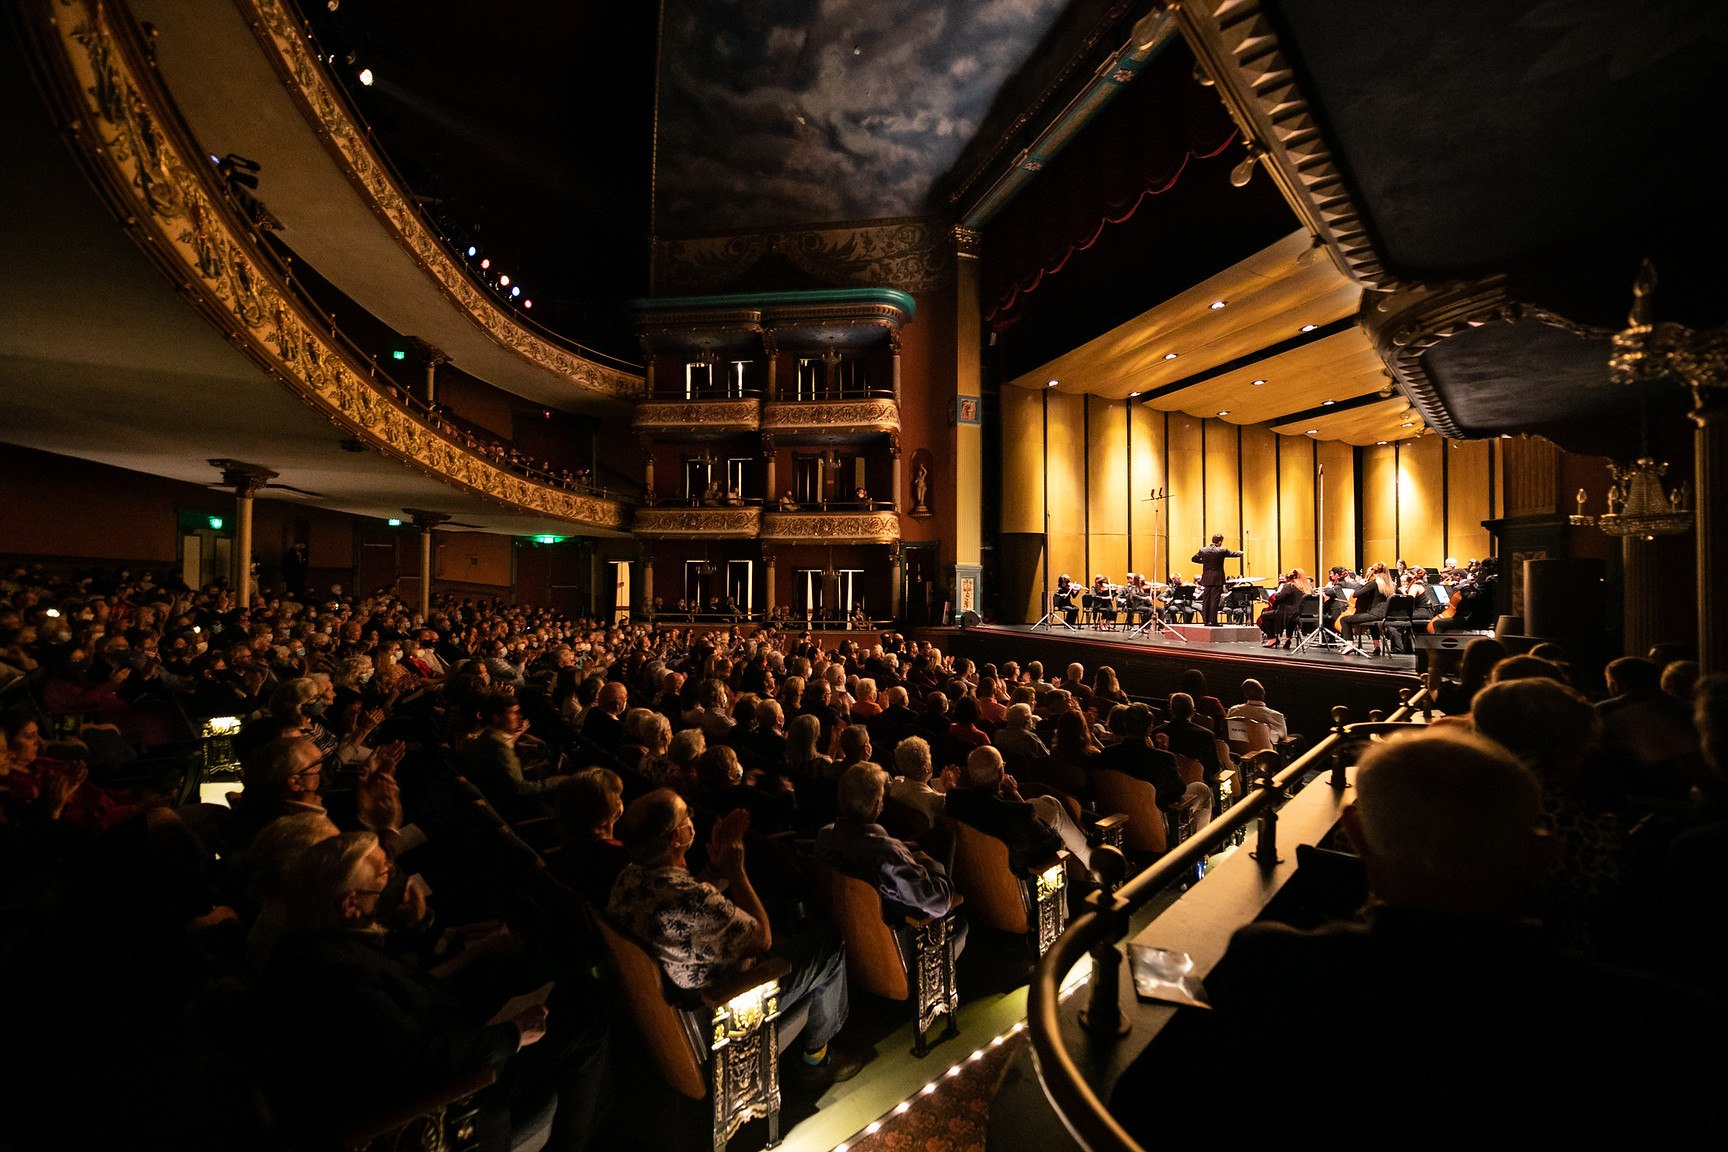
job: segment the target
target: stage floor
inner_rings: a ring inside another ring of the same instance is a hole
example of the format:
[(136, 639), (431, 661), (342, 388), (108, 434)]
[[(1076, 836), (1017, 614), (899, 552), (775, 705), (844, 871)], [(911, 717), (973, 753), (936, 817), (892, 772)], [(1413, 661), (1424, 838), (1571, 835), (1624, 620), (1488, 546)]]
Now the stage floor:
[(1182, 650), (1243, 657), (1270, 663), (1300, 662), (1333, 665), (1364, 671), (1416, 674), (1418, 658), (1413, 654), (1395, 654), (1376, 657), (1342, 653), (1335, 642), (1328, 647), (1314, 645), (1302, 650), (1264, 649), (1258, 627), (1224, 626), (1208, 630), (1204, 625), (1172, 625), (1163, 633), (1151, 630), (1135, 636), (1130, 629), (1100, 630), (1087, 627), (1069, 630), (1060, 626), (1002, 625), (982, 625), (969, 631), (991, 630), (1006, 633), (1048, 637), (1078, 644), (1097, 644), (1118, 649)]

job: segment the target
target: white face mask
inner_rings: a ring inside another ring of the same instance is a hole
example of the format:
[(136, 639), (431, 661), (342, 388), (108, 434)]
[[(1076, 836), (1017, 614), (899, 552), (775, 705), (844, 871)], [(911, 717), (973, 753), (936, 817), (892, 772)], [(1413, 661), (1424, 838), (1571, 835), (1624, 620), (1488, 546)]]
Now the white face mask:
[(366, 670), (359, 674), (359, 681), (362, 683), (366, 683), (372, 680), (374, 673), (372, 670)]

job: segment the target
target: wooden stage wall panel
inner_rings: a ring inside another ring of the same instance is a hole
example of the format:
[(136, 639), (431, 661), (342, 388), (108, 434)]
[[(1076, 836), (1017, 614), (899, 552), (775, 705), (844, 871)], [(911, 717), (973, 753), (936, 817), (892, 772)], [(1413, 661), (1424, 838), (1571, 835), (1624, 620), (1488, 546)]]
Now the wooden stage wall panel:
[(1168, 553), (1162, 536), (1165, 531), (1163, 501), (1149, 499), (1155, 491), (1166, 487), (1164, 440), (1164, 414), (1142, 403), (1130, 406), (1129, 475), (1128, 492), (1130, 503), (1129, 569), (1144, 573), (1151, 581), (1163, 581), (1168, 569)]
[(1481, 521), (1495, 517), (1488, 499), (1494, 441), (1451, 441), (1446, 451), (1447, 507), (1444, 544), (1440, 560), (1449, 555), (1463, 561), (1489, 555), (1491, 548), (1490, 534)]
[(1315, 550), (1315, 446), (1308, 437), (1279, 437), (1278, 484), (1279, 548), (1280, 572), (1302, 566), (1311, 576), (1324, 574)]
[(1087, 397), (1087, 440), (1088, 573), (1104, 573), (1113, 583), (1120, 583), (1128, 566), (1129, 485), (1128, 402)]
[(1183, 572), (1190, 579), (1198, 570), (1189, 558), (1204, 544), (1204, 465), (1201, 421), (1183, 413), (1167, 413), (1169, 440), (1169, 542), (1170, 570)]
[(1324, 506), (1321, 512), (1321, 529), (1319, 575), (1324, 576), (1324, 569), (1335, 564), (1358, 567), (1357, 544), (1358, 539), (1355, 491), (1355, 450), (1350, 444), (1334, 441), (1323, 441), (1316, 444), (1318, 466), (1324, 469)]
[[(1206, 512), (1203, 534), (1208, 540), (1212, 534), (1223, 534), (1227, 548), (1240, 551), (1242, 483), (1239, 454), (1239, 427), (1226, 421), (1214, 419), (1202, 422), (1204, 440)], [(1239, 561), (1229, 561), (1225, 571), (1232, 576), (1244, 573)]]
[(1048, 533), (1049, 586), (1054, 587), (1056, 575), (1066, 572), (1078, 579), (1085, 579), (1086, 558), (1085, 549), (1086, 478), (1084, 397), (1052, 391), (1045, 392), (1047, 408), (1046, 487)]
[(1279, 545), (1280, 531), (1277, 492), (1279, 478), (1276, 460), (1276, 436), (1267, 425), (1242, 426), (1240, 466), (1242, 538), (1238, 548), (1246, 553), (1245, 561), (1249, 574), (1266, 577), (1270, 588), (1280, 569)]
[(1364, 447), (1361, 454), (1363, 472), (1361, 522), (1362, 560), (1365, 567), (1381, 561), (1391, 567), (1398, 554), (1398, 518), (1399, 484), (1396, 444)]
[(1447, 449), (1445, 440), (1436, 434), (1398, 443), (1399, 499), (1399, 526), (1397, 556), (1412, 565), (1438, 566), (1444, 556), (1445, 483), (1442, 464)]
[(1001, 532), (1043, 534), (1045, 463), (1044, 423), (1044, 394), (1027, 389), (1008, 387), (1001, 389), (1002, 436), (1001, 517)]

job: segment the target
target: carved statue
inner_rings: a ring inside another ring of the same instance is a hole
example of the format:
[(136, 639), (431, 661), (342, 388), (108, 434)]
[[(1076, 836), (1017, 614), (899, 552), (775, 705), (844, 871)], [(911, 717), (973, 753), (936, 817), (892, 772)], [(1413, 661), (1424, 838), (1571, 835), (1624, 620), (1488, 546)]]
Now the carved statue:
[(925, 461), (920, 460), (915, 468), (913, 484), (914, 502), (912, 511), (915, 513), (928, 511), (929, 475), (929, 467)]

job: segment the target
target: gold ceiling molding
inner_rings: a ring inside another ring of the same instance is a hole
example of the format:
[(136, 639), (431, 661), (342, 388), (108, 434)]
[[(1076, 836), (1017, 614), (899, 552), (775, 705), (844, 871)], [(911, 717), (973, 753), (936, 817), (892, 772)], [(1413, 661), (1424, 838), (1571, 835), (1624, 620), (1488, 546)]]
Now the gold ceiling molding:
[(313, 52), (302, 23), (283, 0), (234, 0), (247, 18), (272, 65), (307, 120), (315, 128), (353, 186), (366, 198), (374, 213), (433, 280), (448, 299), (497, 342), (533, 364), (562, 377), (581, 389), (617, 398), (634, 400), (643, 390), (642, 377), (597, 362), (550, 341), (523, 326), (476, 285), (424, 222), (411, 199), (402, 193), (328, 81)]
[(42, 41), (58, 91), (50, 96), (69, 117), (68, 142), (110, 211), (124, 222), (130, 235), (206, 317), (223, 329), (245, 353), (343, 431), (422, 472), (513, 508), (603, 529), (621, 529), (625, 512), (620, 504), (536, 483), (497, 467), (448, 438), (389, 397), (325, 335), (323, 317), (309, 317), (276, 276), (268, 259), (259, 259), (243, 226), (222, 206), (221, 191), (204, 184), (216, 171), (207, 163), (186, 164), (185, 155), (197, 153), (153, 79), (137, 80), (150, 73), (132, 27), (113, 24), (115, 7), (85, 0), (52, 0), (52, 33)]
[(761, 425), (762, 404), (759, 400), (699, 400), (695, 401), (642, 403), (635, 408), (632, 418), (632, 429), (640, 434), (679, 433), (700, 429), (706, 435), (747, 433), (757, 431)]
[(657, 295), (697, 294), (715, 291), (738, 279), (771, 253), (781, 255), (797, 268), (824, 283), (838, 287), (890, 287), (916, 295), (939, 290), (951, 281), (956, 240), (948, 227), (929, 217), (875, 223), (684, 239), (657, 237), (654, 241), (654, 289)]
[(898, 514), (891, 512), (859, 513), (791, 513), (769, 512), (763, 518), (761, 536), (763, 540), (785, 543), (814, 542), (841, 544), (895, 543), (901, 536)]
[(1387, 289), (1396, 282), (1383, 266), (1303, 92), (1296, 84), (1294, 67), (1285, 56), (1259, 0), (1166, 0), (1197, 59), (1216, 83), (1216, 91), (1247, 138), (1251, 151), (1261, 149), (1261, 162), (1302, 221), (1333, 252), (1339, 267), (1366, 288)]
[(866, 434), (898, 431), (900, 425), (898, 405), (893, 400), (881, 399), (855, 402), (771, 402), (763, 406), (762, 430), (765, 434), (783, 437), (812, 433), (837, 434)]
[(1445, 338), (1492, 321), (1511, 322), (1520, 318), (1522, 307), (1508, 295), (1508, 280), (1502, 275), (1477, 280), (1402, 286), (1395, 291), (1366, 293), (1362, 311), (1363, 321), (1376, 348), (1404, 392), (1419, 409), (1429, 426), (1450, 439), (1465, 436), (1443, 404), (1422, 360), (1425, 352)]
[(724, 508), (639, 507), (635, 511), (631, 526), (634, 535), (648, 539), (755, 538), (761, 533), (763, 514), (760, 507)]

